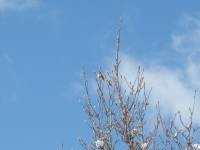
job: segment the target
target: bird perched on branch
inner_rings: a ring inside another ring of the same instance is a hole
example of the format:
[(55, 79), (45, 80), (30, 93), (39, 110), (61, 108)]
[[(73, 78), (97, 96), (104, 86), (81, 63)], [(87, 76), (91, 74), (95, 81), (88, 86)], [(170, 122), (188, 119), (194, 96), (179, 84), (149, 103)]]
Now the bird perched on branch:
[(97, 75), (97, 79), (100, 80), (104, 80), (105, 78), (102, 72), (100, 70)]

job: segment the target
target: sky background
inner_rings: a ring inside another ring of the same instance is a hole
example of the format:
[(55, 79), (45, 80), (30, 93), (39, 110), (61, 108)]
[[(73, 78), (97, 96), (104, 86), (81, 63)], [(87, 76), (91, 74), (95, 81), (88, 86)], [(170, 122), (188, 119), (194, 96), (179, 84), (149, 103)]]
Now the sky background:
[[(150, 1), (136, 0), (61, 0), (57, 1), (53, 0), (0, 0), (0, 149), (5, 150), (55, 150), (57, 146), (63, 143), (66, 149), (80, 149), (80, 145), (78, 141), (78, 137), (88, 137), (88, 132), (84, 114), (82, 110), (81, 102), (82, 90), (81, 69), (85, 66), (89, 72), (89, 76), (101, 65), (106, 67), (111, 65), (114, 52), (115, 40), (115, 31), (119, 18), (123, 16), (124, 20), (121, 39), (122, 39), (121, 52), (122, 66), (121, 72), (127, 75), (129, 80), (133, 80), (136, 69), (139, 64), (144, 67), (146, 80), (149, 86), (153, 87), (152, 96), (153, 103), (160, 99), (162, 110), (167, 113), (173, 113), (179, 109), (184, 115), (187, 114), (187, 107), (191, 104), (195, 89), (197, 90), (200, 85), (200, 81), (198, 78), (200, 71), (200, 25), (200, 1), (176, 0), (154, 0)], [(196, 114), (195, 122), (200, 124), (200, 120)], [(200, 104), (197, 98), (196, 104)]]

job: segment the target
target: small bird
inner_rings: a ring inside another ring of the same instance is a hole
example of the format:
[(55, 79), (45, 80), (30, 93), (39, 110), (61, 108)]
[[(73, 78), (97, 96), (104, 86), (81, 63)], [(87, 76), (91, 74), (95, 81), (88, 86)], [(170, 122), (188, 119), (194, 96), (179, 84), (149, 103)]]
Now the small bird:
[(97, 79), (100, 80), (104, 80), (105, 79), (103, 74), (100, 70), (97, 75)]

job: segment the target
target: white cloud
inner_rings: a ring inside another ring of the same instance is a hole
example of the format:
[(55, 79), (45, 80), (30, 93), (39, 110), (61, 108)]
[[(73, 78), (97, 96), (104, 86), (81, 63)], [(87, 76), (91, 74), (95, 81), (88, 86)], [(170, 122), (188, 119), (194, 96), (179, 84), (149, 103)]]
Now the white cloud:
[(31, 8), (37, 6), (38, 6), (39, 2), (39, 0), (0, 0), (0, 11), (3, 12), (9, 10), (22, 10), (27, 8)]
[[(126, 76), (130, 80), (134, 80), (138, 65), (144, 66), (145, 71), (144, 75), (147, 86), (152, 87), (151, 99), (155, 105), (159, 100), (162, 110), (166, 113), (175, 113), (180, 110), (184, 117), (188, 117), (189, 107), (191, 107), (194, 101), (195, 90), (200, 89), (200, 43), (200, 18), (188, 15), (184, 15), (183, 19), (181, 20), (181, 24), (182, 30), (172, 33), (172, 42), (171, 44), (173, 49), (178, 53), (180, 57), (183, 57), (184, 63), (179, 67), (174, 67), (170, 68), (160, 64), (153, 62), (150, 59), (148, 65), (143, 62), (139, 62), (138, 60), (127, 55), (122, 55), (122, 59), (121, 70), (122, 74)], [(200, 118), (198, 114), (200, 114), (200, 97), (200, 93), (197, 93), (196, 104), (194, 119), (196, 123), (200, 123)]]
[[(147, 86), (149, 89), (152, 88), (151, 97), (151, 101), (154, 105), (155, 104), (159, 101), (161, 108), (164, 113), (175, 113), (180, 110), (183, 115), (183, 116), (187, 116), (189, 107), (192, 106), (193, 102), (193, 98), (195, 93), (195, 89), (189, 87), (188, 83), (181, 79), (183, 78), (182, 74), (184, 74), (184, 70), (172, 70), (168, 69), (164, 66), (155, 65), (151, 66), (148, 66), (141, 62), (139, 63), (137, 60), (126, 55), (123, 55), (122, 57), (121, 72), (126, 76), (128, 80), (133, 81), (135, 78), (137, 69), (139, 65), (143, 66), (145, 70), (144, 75)], [(200, 121), (197, 117), (198, 117), (197, 112), (197, 108), (195, 114), (195, 122)], [(196, 101), (197, 105), (200, 105), (199, 101)]]
[(199, 79), (200, 71), (200, 63), (194, 62), (192, 61), (188, 63), (187, 70), (186, 69), (187, 73), (187, 74), (190, 80), (190, 84), (194, 87), (199, 90), (200, 88), (200, 77)]

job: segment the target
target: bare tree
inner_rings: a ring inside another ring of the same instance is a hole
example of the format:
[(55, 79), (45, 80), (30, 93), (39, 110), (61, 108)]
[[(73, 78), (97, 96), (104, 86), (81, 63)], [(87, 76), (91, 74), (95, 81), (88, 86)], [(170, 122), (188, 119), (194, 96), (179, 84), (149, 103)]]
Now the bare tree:
[[(152, 126), (149, 125), (149, 121), (146, 116), (149, 108), (149, 97), (151, 90), (147, 90), (143, 74), (144, 70), (139, 66), (137, 72), (134, 82), (128, 81), (125, 76), (120, 73), (120, 58), (119, 54), (120, 46), (120, 37), (121, 27), (116, 31), (116, 53), (113, 66), (112, 66), (111, 70), (106, 72), (101, 68), (95, 73), (95, 78), (97, 87), (96, 92), (96, 96), (91, 96), (86, 71), (83, 71), (84, 85), (84, 110), (88, 118), (88, 123), (92, 133), (92, 141), (88, 143), (81, 139), (80, 141), (84, 149), (89, 150), (116, 150), (119, 144), (125, 145), (124, 149), (132, 150), (163, 149), (181, 149), (179, 150), (188, 149), (186, 150), (198, 149), (198, 144), (194, 144), (195, 140), (194, 135), (198, 130), (198, 128), (194, 128), (193, 123), (194, 106), (190, 111), (190, 120), (188, 125), (183, 121), (180, 112), (173, 118), (167, 120), (162, 117), (160, 112), (159, 105), (157, 105), (157, 115), (150, 120), (154, 122)], [(176, 123), (177, 118), (179, 118), (180, 123)]]

